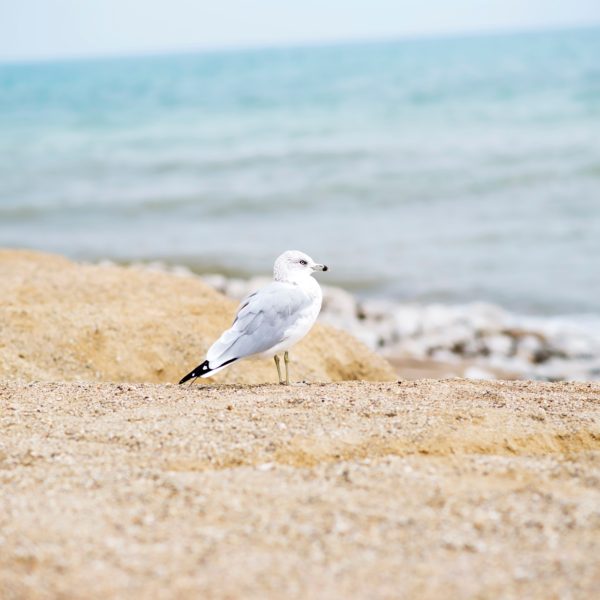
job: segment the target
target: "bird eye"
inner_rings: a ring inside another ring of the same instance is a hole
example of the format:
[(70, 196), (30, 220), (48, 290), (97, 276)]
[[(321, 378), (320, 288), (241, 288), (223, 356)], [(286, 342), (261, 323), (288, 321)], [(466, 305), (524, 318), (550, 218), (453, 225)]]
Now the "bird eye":
[(303, 259), (299, 261), (301, 265), (307, 265), (307, 261)]

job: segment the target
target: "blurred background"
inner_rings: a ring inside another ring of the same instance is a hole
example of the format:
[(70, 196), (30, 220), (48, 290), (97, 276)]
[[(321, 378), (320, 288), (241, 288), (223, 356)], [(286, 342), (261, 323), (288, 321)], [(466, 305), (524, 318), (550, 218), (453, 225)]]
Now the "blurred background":
[[(195, 272), (247, 277), (270, 271), (274, 257), (287, 248), (301, 249), (333, 267), (327, 281), (353, 292), (364, 304), (367, 316), (393, 317), (396, 330), (361, 336), (374, 347), (394, 347), (399, 354), (451, 361), (460, 355), (495, 369), (544, 378), (600, 378), (600, 2), (426, 1), (309, 1), (296, 5), (273, 1), (223, 0), (217, 3), (177, 0), (116, 1), (24, 0), (0, 5), (0, 246), (36, 248), (86, 260), (155, 261), (186, 266)], [(513, 341), (457, 349), (457, 324), (475, 341), (481, 319), (497, 322), (493, 334)], [(518, 328), (534, 339), (520, 355)], [(429, 342), (411, 347), (403, 341), (428, 334)], [(515, 365), (518, 355), (528, 366), (526, 372)]]

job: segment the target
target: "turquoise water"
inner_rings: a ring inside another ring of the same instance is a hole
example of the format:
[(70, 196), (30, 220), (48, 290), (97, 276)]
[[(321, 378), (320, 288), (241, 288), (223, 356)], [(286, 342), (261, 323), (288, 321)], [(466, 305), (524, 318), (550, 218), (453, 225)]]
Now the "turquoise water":
[(315, 48), (277, 49), (0, 66), (0, 246), (33, 247), (85, 259), (162, 260), (191, 265), (197, 270), (249, 274), (268, 271), (276, 254), (288, 248), (300, 248), (333, 267), (329, 280), (363, 293), (405, 299), (454, 303), (486, 299), (518, 312), (533, 314), (600, 314), (600, 29), (578, 31), (345, 45)]

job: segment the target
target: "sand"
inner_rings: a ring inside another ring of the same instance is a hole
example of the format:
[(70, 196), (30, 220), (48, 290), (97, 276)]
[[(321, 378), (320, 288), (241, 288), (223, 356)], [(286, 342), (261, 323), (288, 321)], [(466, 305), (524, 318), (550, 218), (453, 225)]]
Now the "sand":
[(167, 385), (91, 383), (4, 383), (0, 388), (0, 598), (29, 598), (594, 598), (600, 585), (600, 385), (445, 380), (419, 382), (195, 387)]
[[(78, 264), (58, 256), (20, 250), (0, 250), (0, 379), (62, 381), (176, 382), (202, 361), (209, 346), (232, 322), (237, 304), (194, 277), (184, 277), (111, 265), (105, 266)], [(346, 333), (319, 323), (291, 352), (291, 376), (295, 381), (390, 380), (395, 379), (395, 372), (387, 362)], [(272, 360), (238, 362), (202, 384), (277, 382), (277, 373)]]
[(109, 266), (79, 265), (63, 258), (22, 251), (0, 251), (0, 599), (34, 598), (318, 598), (595, 598), (600, 587), (600, 384), (478, 381), (460, 379), (401, 381), (389, 365), (346, 334), (319, 325), (292, 354), (294, 375), (309, 382), (288, 387), (257, 382), (274, 382), (277, 374), (269, 361), (242, 363), (199, 385), (179, 386), (173, 384), (202, 357), (202, 352), (232, 317), (235, 305), (195, 278)]

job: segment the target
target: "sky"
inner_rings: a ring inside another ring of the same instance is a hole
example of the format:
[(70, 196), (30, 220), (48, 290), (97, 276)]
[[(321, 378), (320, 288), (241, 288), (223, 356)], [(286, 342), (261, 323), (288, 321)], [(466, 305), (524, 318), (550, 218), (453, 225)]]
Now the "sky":
[(209, 0), (0, 0), (0, 61), (31, 60), (92, 56), (169, 52), (224, 48), (313, 44), (351, 40), (446, 35), (481, 32), (549, 29), (600, 24), (600, 0)]

